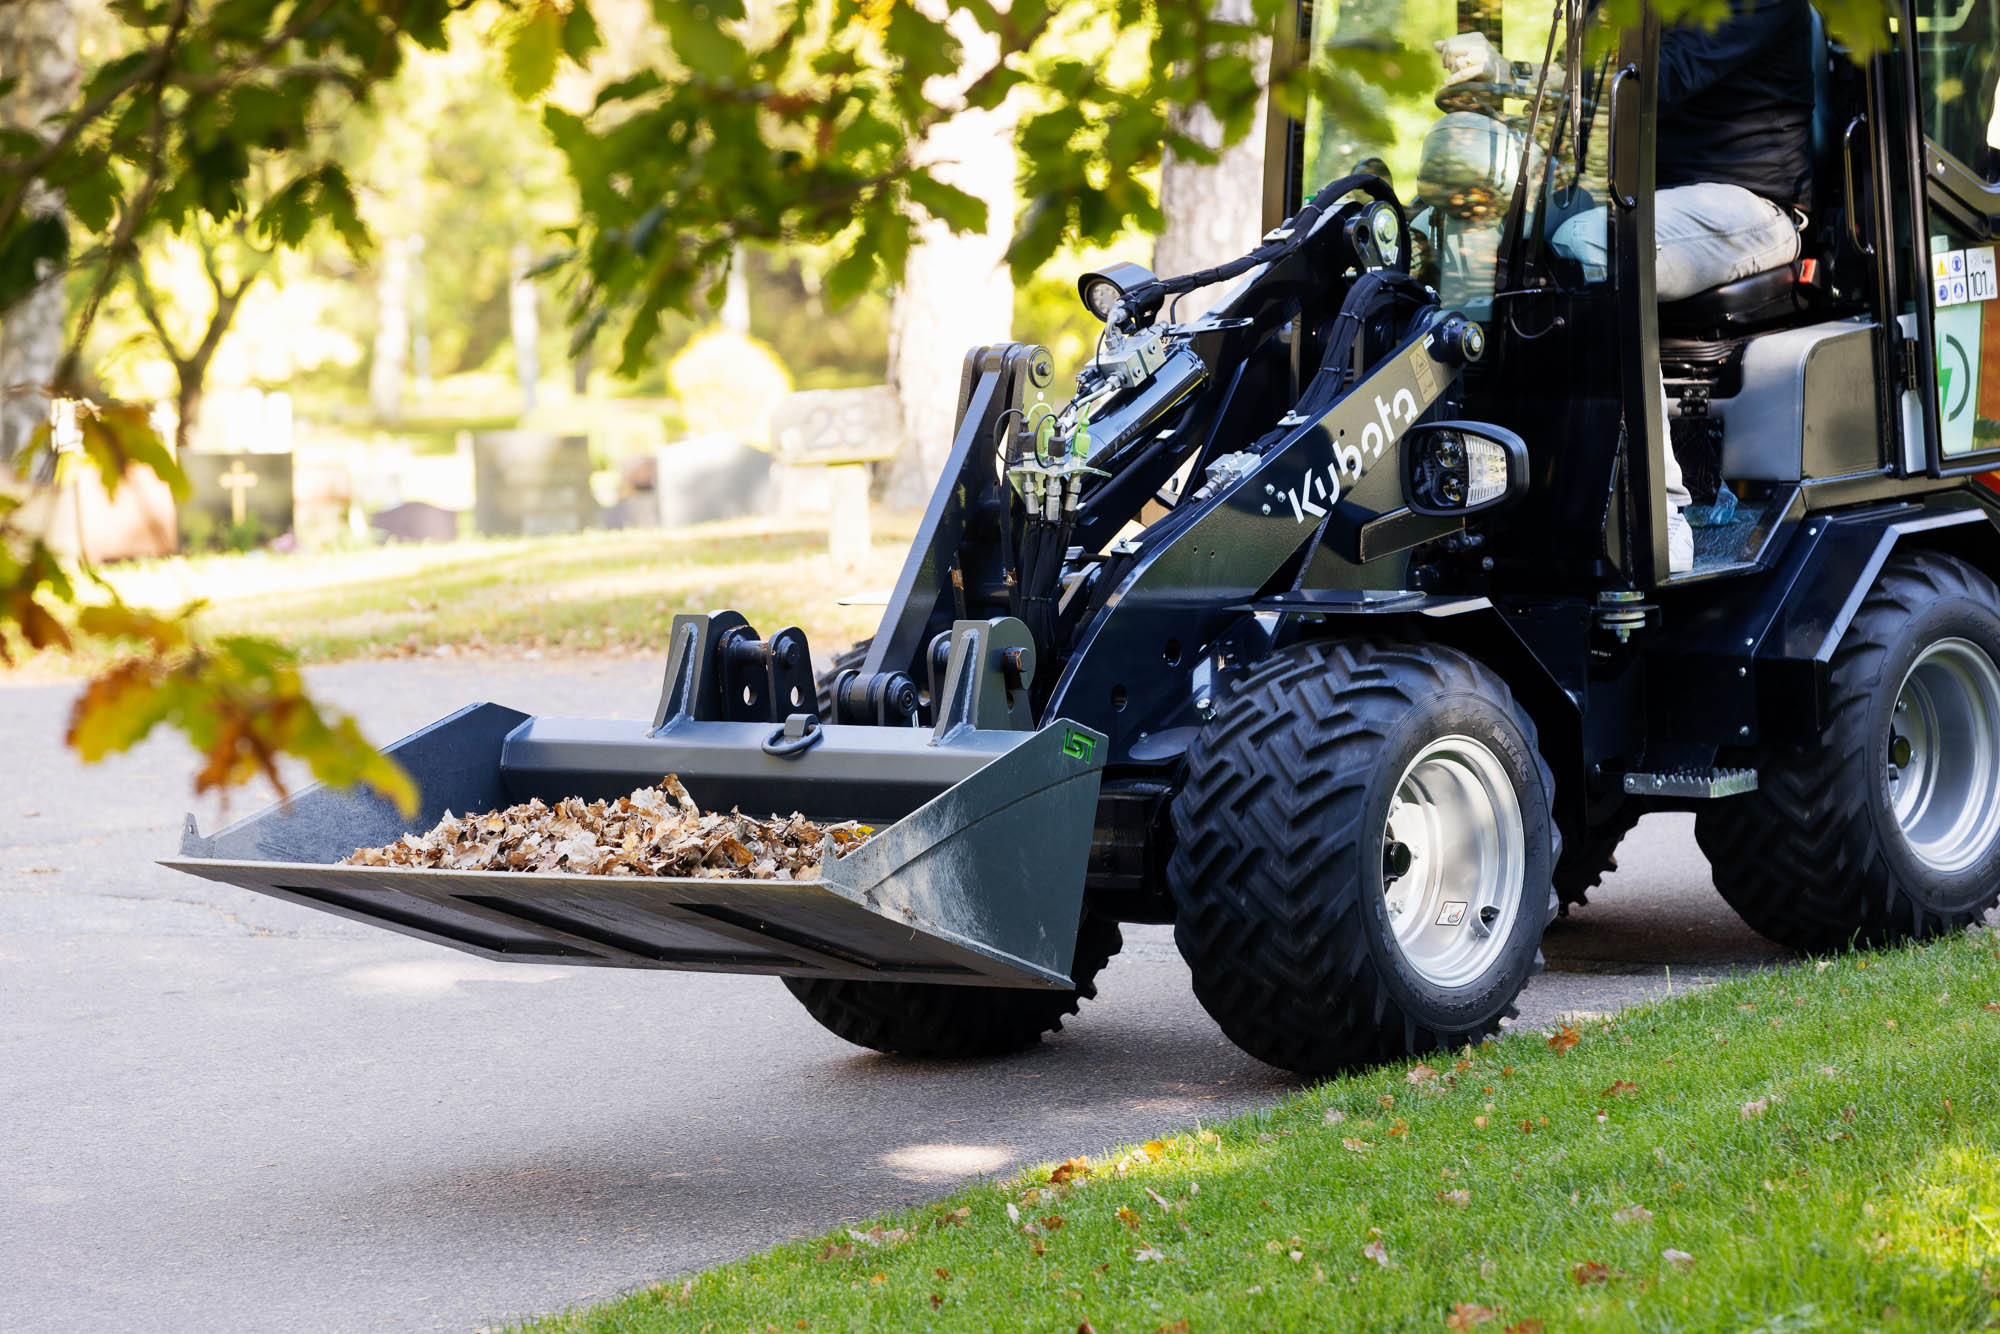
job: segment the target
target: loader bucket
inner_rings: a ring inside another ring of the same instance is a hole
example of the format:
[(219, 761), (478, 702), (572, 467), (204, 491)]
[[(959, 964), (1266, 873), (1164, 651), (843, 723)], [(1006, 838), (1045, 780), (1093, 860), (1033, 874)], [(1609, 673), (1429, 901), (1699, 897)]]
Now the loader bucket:
[[(189, 820), (177, 869), (499, 960), (1034, 988), (1067, 988), (1102, 764), (1100, 734), (1060, 721), (1035, 731), (959, 727), (948, 735), (911, 727), (825, 726), (817, 743), (794, 755), (770, 754), (771, 724), (678, 717), (667, 723), (534, 717), (486, 702), (468, 707), (388, 748), (418, 782), (422, 810), (410, 820), (370, 794), (316, 787), (205, 838)], [(759, 816), (800, 812), (819, 821), (861, 819), (880, 831), (844, 857), (828, 857), (817, 881), (792, 881), (523, 873), (334, 865), (351, 852), (433, 827), (448, 811), (471, 814), (524, 801), (617, 797), (669, 774), (677, 773), (704, 808)]]

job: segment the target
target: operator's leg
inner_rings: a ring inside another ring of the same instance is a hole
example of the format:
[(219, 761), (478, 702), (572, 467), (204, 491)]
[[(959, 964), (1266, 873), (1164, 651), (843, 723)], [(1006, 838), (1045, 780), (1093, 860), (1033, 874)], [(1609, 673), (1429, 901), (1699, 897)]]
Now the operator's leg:
[[(1655, 195), (1656, 297), (1662, 303), (1677, 301), (1714, 287), (1787, 265), (1797, 257), (1800, 243), (1796, 225), (1782, 208), (1738, 186), (1710, 183), (1664, 188)], [(1608, 227), (1606, 210), (1601, 207), (1582, 212), (1561, 223), (1550, 240), (1555, 249), (1580, 261), (1590, 282), (1604, 281), (1608, 275)]]
[[(1793, 262), (1799, 251), (1799, 236), (1791, 217), (1776, 205), (1738, 186), (1703, 183), (1660, 190), (1655, 194), (1656, 292), (1659, 302), (1670, 302)], [(1602, 281), (1608, 274), (1608, 216), (1602, 207), (1565, 220), (1552, 237), (1553, 247), (1579, 260), (1591, 281)], [(1693, 536), (1682, 512), (1690, 500), (1679, 459), (1671, 446), (1670, 422), (1663, 421), (1665, 491), (1671, 573), (1681, 573), (1693, 567)]]

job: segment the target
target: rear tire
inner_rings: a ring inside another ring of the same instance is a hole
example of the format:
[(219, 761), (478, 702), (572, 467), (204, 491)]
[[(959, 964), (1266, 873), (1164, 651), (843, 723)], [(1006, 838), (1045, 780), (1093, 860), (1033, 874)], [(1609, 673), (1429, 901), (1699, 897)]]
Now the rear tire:
[(1813, 953), (1929, 936), (1972, 922), (2000, 898), (2000, 590), (1981, 572), (1949, 556), (1915, 550), (1890, 559), (1855, 617), (1833, 659), (1829, 725), (1819, 741), (1760, 756), (1758, 790), (1711, 804), (1696, 819), (1697, 840), (1710, 861), (1716, 888), (1754, 930), (1792, 949)]
[(1032, 1047), (1046, 1033), (1060, 1030), (1064, 1018), (1077, 1013), (1083, 1000), (1096, 998), (1095, 977), (1123, 945), (1117, 923), (1086, 914), (1080, 927), (1071, 972), (1075, 990), (1059, 991), (785, 977), (784, 984), (820, 1024), (849, 1043), (887, 1053), (925, 1059), (992, 1057)]
[(1540, 962), (1539, 943), (1556, 906), (1551, 877), (1559, 842), (1551, 818), (1553, 781), (1538, 752), (1534, 725), (1496, 674), (1460, 652), (1435, 646), (1341, 643), (1297, 646), (1256, 667), (1224, 702), (1189, 750), (1187, 782), (1172, 808), (1178, 843), (1167, 873), (1177, 908), (1176, 941), (1193, 971), (1196, 997), (1234, 1043), (1261, 1060), (1302, 1074), (1321, 1075), (1481, 1038), (1495, 1030)]

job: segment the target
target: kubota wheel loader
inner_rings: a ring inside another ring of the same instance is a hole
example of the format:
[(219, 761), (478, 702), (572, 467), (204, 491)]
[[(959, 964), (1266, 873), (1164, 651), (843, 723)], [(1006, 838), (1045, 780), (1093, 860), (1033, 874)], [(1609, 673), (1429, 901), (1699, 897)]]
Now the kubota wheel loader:
[[(318, 789), (207, 838), (190, 826), (176, 867), (498, 959), (777, 974), (828, 1028), (861, 1045), (918, 1055), (988, 1054), (1028, 1045), (1075, 1010), (1129, 922), (1172, 922), (1200, 1000), (1234, 1042), (1272, 1064), (1315, 1074), (1485, 1036), (1507, 1016), (1562, 902), (1580, 900), (1640, 813), (1691, 809), (1719, 891), (1759, 932), (1804, 951), (1925, 936), (1971, 922), (2000, 892), (2000, 297), (1993, 239), (2000, 220), (2000, 0), (1896, 0), (1891, 48), (1859, 66), (1816, 33), (1815, 201), (1798, 262), (1663, 306), (1655, 301), (1653, 129), (1660, 29), (1653, 17), (1599, 42), (1583, 0), (1497, 6), (1481, 0), (1326, 0), (1303, 7), (1285, 58), (1359, 62), (1477, 27), (1504, 51), (1549, 51), (1533, 77), (1408, 105), (1380, 93), (1373, 138), (1323, 110), (1272, 121), (1265, 242), (1236, 262), (1170, 280), (1121, 264), (1079, 284), (1104, 333), (1065, 401), (1045, 350), (1009, 343), (967, 355), (953, 449), (875, 637), (819, 682), (796, 629), (761, 636), (730, 611), (673, 619), (660, 705), (647, 723), (536, 717), (476, 704), (393, 747), (424, 793), (414, 822), (367, 797)], [(883, 832), (809, 884), (333, 866), (354, 848), (511, 800), (614, 796), (672, 771), (709, 807), (874, 821)], [(1488, 177), (1423, 197), (1421, 142), (1442, 115), (1489, 117), (1509, 151)], [(1672, 448), (1697, 495), (1695, 566), (1670, 570), (1663, 477)], [(1550, 241), (1563, 219), (1608, 208), (1606, 271), (1594, 275)], [(1204, 314), (1176, 309), (1189, 291), (1225, 289)]]

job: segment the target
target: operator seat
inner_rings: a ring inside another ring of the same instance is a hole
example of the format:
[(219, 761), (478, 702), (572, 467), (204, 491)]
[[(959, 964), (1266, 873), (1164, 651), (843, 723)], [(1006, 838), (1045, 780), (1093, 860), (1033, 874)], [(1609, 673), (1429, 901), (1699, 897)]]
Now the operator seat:
[[(1714, 338), (1743, 334), (1775, 326), (1817, 304), (1823, 256), (1816, 255), (1812, 228), (1802, 235), (1801, 256), (1791, 264), (1742, 278), (1660, 307), (1660, 330), (1665, 337)], [(1824, 218), (1848, 203), (1836, 195), (1842, 179), (1839, 161), (1840, 136), (1830, 74), (1829, 47), (1823, 21), (1816, 6), (1810, 9), (1814, 107), (1811, 149), (1816, 209)]]

